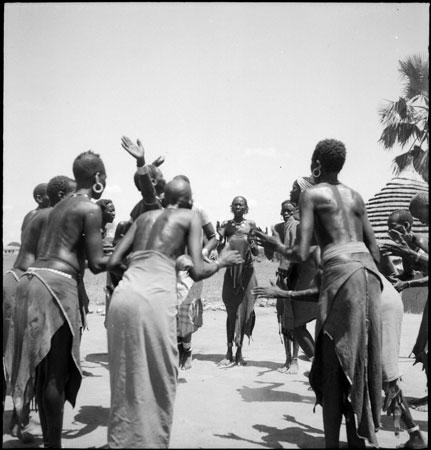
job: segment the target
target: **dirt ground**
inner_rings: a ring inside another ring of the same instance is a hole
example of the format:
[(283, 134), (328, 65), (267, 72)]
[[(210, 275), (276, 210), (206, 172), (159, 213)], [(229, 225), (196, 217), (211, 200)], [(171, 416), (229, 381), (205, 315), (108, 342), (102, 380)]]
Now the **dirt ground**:
[[(220, 310), (205, 310), (204, 315), (204, 326), (193, 335), (193, 367), (187, 371), (180, 371), (170, 448), (324, 448), (322, 413), (320, 405), (313, 414), (315, 395), (309, 388), (307, 376), (311, 365), (300, 352), (300, 369), (298, 375), (287, 375), (277, 371), (284, 361), (284, 352), (278, 332), (274, 306), (256, 308), (257, 317), (253, 340), (243, 348), (247, 366), (220, 367), (216, 364), (223, 358), (225, 351), (225, 312)], [(75, 409), (68, 402), (65, 406), (63, 441), (63, 448), (106, 448), (110, 396), (106, 333), (104, 326), (104, 317), (95, 311), (88, 316), (89, 326), (83, 337), (81, 349), (82, 368), (85, 374)], [(425, 374), (418, 365), (414, 366), (408, 357), (415, 340), (421, 317), (417, 314), (405, 314), (399, 362), (403, 376), (401, 385), (407, 399), (425, 396), (426, 383)], [(37, 412), (32, 412), (31, 422), (37, 434), (35, 444), (24, 445), (7, 433), (12, 407), (11, 398), (7, 396), (3, 423), (3, 448), (21, 448), (42, 447), (42, 440)], [(381, 417), (382, 429), (378, 432), (379, 446), (385, 448), (394, 448), (407, 440), (408, 436), (404, 430), (398, 439), (394, 436), (392, 419), (383, 413)], [(413, 410), (413, 416), (428, 440), (428, 413)], [(343, 424), (341, 435), (343, 445), (347, 446)], [(314, 322), (310, 322), (309, 329), (314, 335)]]

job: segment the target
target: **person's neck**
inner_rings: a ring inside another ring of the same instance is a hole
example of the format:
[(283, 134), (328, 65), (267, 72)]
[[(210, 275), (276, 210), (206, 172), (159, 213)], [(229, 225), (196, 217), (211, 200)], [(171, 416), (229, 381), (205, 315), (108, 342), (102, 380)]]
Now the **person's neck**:
[(338, 179), (338, 173), (328, 172), (330, 173), (322, 173), (320, 177), (317, 179), (316, 180), (317, 183), (325, 183), (323, 182), (330, 184), (338, 184), (340, 183)]
[(73, 195), (75, 197), (77, 197), (82, 196), (88, 198), (86, 199), (91, 199), (91, 189), (80, 188), (82, 189), (77, 189)]
[(233, 221), (238, 224), (243, 222), (244, 218), (243, 216), (234, 216)]

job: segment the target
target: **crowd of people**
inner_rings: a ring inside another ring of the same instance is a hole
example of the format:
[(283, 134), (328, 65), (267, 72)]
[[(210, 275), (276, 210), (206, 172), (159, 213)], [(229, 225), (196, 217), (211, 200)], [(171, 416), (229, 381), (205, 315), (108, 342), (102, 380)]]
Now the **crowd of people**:
[[(45, 447), (61, 448), (64, 402), (75, 403), (82, 380), (80, 361), (80, 340), (85, 327), (89, 301), (83, 280), (85, 269), (95, 274), (106, 272), (106, 321), (110, 382), (110, 410), (107, 439), (109, 448), (165, 448), (169, 446), (179, 369), (192, 369), (192, 335), (202, 324), (202, 281), (225, 267), (221, 296), (225, 306), (227, 351), (220, 365), (247, 365), (242, 350), (245, 336), (251, 338), (256, 319), (254, 308), (256, 297), (276, 298), (277, 320), (286, 358), (280, 372), (297, 374), (299, 346), (312, 363), (309, 379), (317, 404), (322, 405), (325, 441), (327, 448), (339, 448), (341, 423), (344, 416), (349, 448), (364, 448), (367, 443), (376, 446), (382, 410), (393, 415), (396, 435), (402, 421), (410, 435), (405, 448), (426, 448), (426, 444), (409, 408), (427, 409), (427, 396), (408, 404), (400, 387), (398, 364), (403, 308), (400, 292), (411, 287), (428, 286), (428, 237), (412, 234), (413, 217), (428, 225), (428, 195), (419, 194), (412, 199), (409, 210), (393, 211), (387, 223), (392, 242), (379, 247), (360, 195), (337, 179), (347, 157), (344, 143), (330, 138), (318, 142), (311, 158), (311, 175), (296, 178), (288, 199), (281, 203), (282, 222), (274, 225), (272, 235), (263, 232), (253, 220), (244, 217), (248, 212), (247, 198), (235, 195), (231, 203), (232, 218), (213, 225), (204, 209), (193, 203), (191, 183), (187, 175), (178, 175), (167, 183), (160, 168), (165, 160), (160, 157), (149, 164), (142, 142), (123, 137), (120, 145), (136, 160), (135, 184), (142, 197), (130, 213), (130, 219), (118, 223), (112, 243), (106, 241), (106, 226), (115, 219), (115, 206), (110, 199), (101, 199), (106, 185), (106, 170), (100, 155), (88, 150), (73, 160), (73, 179), (59, 175), (36, 187), (33, 194), (38, 207), (25, 216), (21, 232), (21, 247), (12, 268), (3, 275), (3, 413), (6, 394), (10, 392), (14, 409), (9, 431), (26, 444), (34, 438), (28, 421), (32, 402), (37, 404)], [(254, 262), (261, 246), (267, 259), (279, 261), (276, 284), (258, 287)], [(416, 363), (422, 363), (428, 381), (428, 300), (413, 351)], [(392, 256), (402, 257), (404, 271), (395, 270)], [(311, 320), (317, 320), (314, 338), (306, 326)]]

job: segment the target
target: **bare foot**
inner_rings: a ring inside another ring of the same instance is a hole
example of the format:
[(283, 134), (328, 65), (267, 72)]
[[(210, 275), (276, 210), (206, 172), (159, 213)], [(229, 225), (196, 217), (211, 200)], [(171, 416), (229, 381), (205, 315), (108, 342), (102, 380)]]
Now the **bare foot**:
[(247, 364), (243, 358), (242, 354), (241, 349), (239, 346), (236, 353), (235, 361), (238, 366), (245, 366)]
[(218, 364), (224, 366), (230, 365), (233, 361), (233, 355), (232, 350), (233, 349), (229, 348), (224, 359), (219, 362)]
[(419, 399), (415, 399), (410, 401), (409, 404), (411, 407), (412, 408), (418, 411), (427, 412), (428, 410), (428, 396), (426, 396), (424, 397)]
[(185, 370), (189, 370), (192, 366), (192, 353), (191, 349), (189, 350), (184, 352), (184, 356), (183, 361), (181, 367), (181, 369)]
[(424, 403), (426, 404), (416, 406), (412, 408), (418, 411), (424, 412), (428, 412), (428, 403)]
[(281, 366), (283, 367), (277, 369), (278, 372), (283, 373), (287, 373), (289, 367), (288, 367), (285, 365)]
[(419, 449), (423, 449), (427, 448), (427, 446), (420, 431), (416, 431), (416, 432), (411, 433), (408, 441), (400, 445), (396, 447), (398, 448)]
[(299, 372), (299, 368), (298, 363), (296, 358), (294, 358), (287, 372), (287, 374), (297, 374)]

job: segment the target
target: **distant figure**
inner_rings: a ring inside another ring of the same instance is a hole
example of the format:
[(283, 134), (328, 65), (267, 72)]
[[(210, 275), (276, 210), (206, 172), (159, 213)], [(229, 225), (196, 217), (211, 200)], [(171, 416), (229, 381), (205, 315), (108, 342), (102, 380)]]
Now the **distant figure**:
[(257, 242), (261, 245), (271, 247), (293, 261), (304, 263), (309, 256), (313, 234), (321, 250), (323, 271), (316, 325), (316, 350), (309, 377), (311, 386), (315, 392), (317, 403), (322, 405), (326, 448), (339, 448), (339, 435), (343, 414), (346, 422), (347, 439), (349, 448), (365, 448), (365, 439), (377, 447), (375, 431), (380, 425), (382, 376), (381, 325), (381, 311), (380, 296), (382, 285), (376, 264), (380, 259), (379, 250), (361, 196), (338, 180), (338, 175), (345, 162), (346, 151), (343, 142), (331, 139), (318, 142), (312, 157), (311, 168), (316, 184), (302, 192), (299, 205), (300, 215), (299, 238), (294, 247), (286, 248), (277, 236), (270, 236), (256, 230)]
[(108, 448), (168, 448), (170, 438), (178, 374), (177, 321), (177, 298), (176, 259), (187, 251), (192, 261), (190, 276), (196, 281), (210, 276), (223, 267), (243, 261), (237, 252), (223, 252), (217, 262), (205, 263), (202, 258), (201, 225), (198, 215), (190, 209), (192, 204), (190, 184), (178, 178), (167, 184), (165, 192), (166, 209), (146, 212), (138, 218), (118, 244), (108, 264), (108, 269), (121, 275), (124, 270), (123, 260), (130, 250), (127, 269), (122, 276), (122, 280), (113, 293), (107, 322), (109, 364), (111, 392), (111, 406), (108, 427)]
[(29, 211), (25, 216), (21, 228), (21, 241), (22, 239), (22, 234), (25, 228), (31, 219), (41, 210), (49, 206), (49, 200), (48, 196), (46, 192), (47, 187), (47, 183), (40, 183), (34, 188), (33, 193), (33, 197), (38, 206), (36, 209)]
[(234, 362), (233, 356), (233, 343), (237, 346), (235, 361), (236, 365), (245, 365), (242, 352), (244, 336), (251, 337), (255, 322), (255, 315), (254, 308), (255, 298), (250, 291), (256, 286), (257, 281), (253, 265), (253, 256), (258, 256), (258, 248), (252, 236), (253, 232), (256, 228), (256, 224), (253, 220), (245, 219), (244, 215), (249, 212), (247, 201), (243, 196), (237, 196), (232, 200), (231, 209), (234, 219), (223, 221), (218, 231), (220, 238), (219, 250), (225, 247), (239, 251), (244, 261), (243, 265), (231, 267), (225, 271), (222, 293), (222, 297), (227, 313), (226, 325), (227, 341), (227, 352), (225, 357), (219, 364), (228, 365)]
[[(20, 340), (21, 354), (14, 353), (11, 374), (12, 394), (19, 419), (35, 392), (45, 446), (61, 448), (61, 437), (63, 422), (64, 403), (67, 399), (74, 407), (82, 377), (79, 352), (81, 321), (78, 297), (78, 279), (86, 260), (90, 269), (94, 274), (105, 270), (108, 257), (103, 255), (102, 239), (100, 231), (102, 220), (101, 209), (90, 200), (99, 199), (105, 187), (106, 175), (104, 164), (99, 156), (90, 150), (79, 155), (73, 163), (73, 173), (77, 183), (76, 192), (70, 197), (57, 204), (49, 215), (42, 247), (38, 252), (37, 258), (22, 276), (17, 287), (16, 302), (24, 313), (19, 316), (14, 315), (14, 338)], [(37, 386), (35, 380), (37, 370)]]
[[(106, 225), (113, 223), (116, 215), (115, 207), (112, 200), (108, 199), (100, 199), (95, 203), (100, 207), (102, 211), (102, 229), (101, 227), (102, 238), (105, 242), (107, 232)], [(105, 246), (108, 243), (104, 242)]]
[[(7, 373), (10, 374), (12, 363), (13, 354), (21, 349), (15, 350), (15, 344), (13, 334), (13, 330), (14, 314), (22, 315), (20, 305), (15, 305), (15, 299), (18, 282), (21, 276), (35, 260), (38, 254), (38, 250), (43, 244), (43, 235), (51, 209), (61, 200), (66, 198), (72, 194), (76, 187), (76, 182), (68, 177), (64, 176), (56, 176), (50, 180), (46, 187), (46, 192), (49, 199), (49, 206), (41, 209), (39, 213), (33, 216), (32, 220), (28, 223), (22, 235), (21, 245), (19, 251), (12, 268), (5, 273), (3, 279), (3, 344), (4, 368)], [(15, 409), (15, 407), (9, 428), (12, 436), (17, 437), (24, 443), (32, 442), (34, 438), (30, 430), (29, 421), (29, 405), (26, 405), (21, 417), (21, 422), (18, 418)], [(4, 373), (3, 410), (6, 391), (6, 380), (8, 375)], [(8, 350), (6, 357), (6, 349)]]

